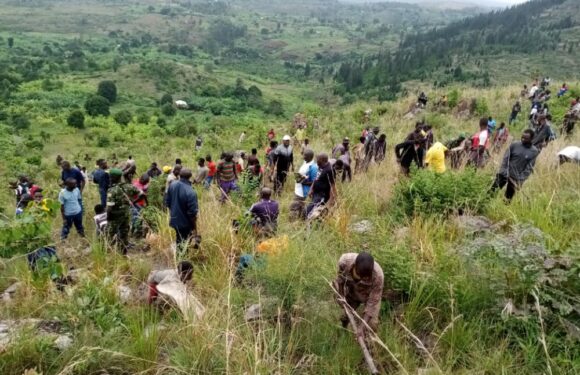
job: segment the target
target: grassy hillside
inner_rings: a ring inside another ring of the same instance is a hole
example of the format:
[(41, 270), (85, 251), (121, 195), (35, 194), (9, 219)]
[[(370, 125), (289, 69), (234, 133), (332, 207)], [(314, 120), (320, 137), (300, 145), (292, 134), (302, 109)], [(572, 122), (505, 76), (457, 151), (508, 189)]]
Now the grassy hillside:
[[(91, 373), (102, 371), (110, 373), (207, 373), (246, 372), (365, 373), (360, 353), (351, 333), (338, 327), (339, 313), (326, 281), (333, 278), (336, 261), (341, 252), (371, 250), (385, 271), (390, 298), (383, 303), (379, 336), (385, 347), (375, 344), (373, 351), (383, 371), (391, 373), (470, 373), (477, 372), (525, 374), (547, 371), (548, 364), (554, 373), (572, 374), (578, 371), (579, 347), (564, 322), (579, 322), (573, 306), (578, 302), (573, 269), (562, 268), (557, 275), (543, 270), (544, 257), (561, 260), (578, 257), (578, 197), (580, 172), (575, 165), (556, 166), (555, 152), (564, 145), (578, 143), (578, 136), (570, 140), (558, 140), (542, 153), (536, 171), (510, 206), (480, 190), (480, 199), (487, 201), (481, 212), (501, 225), (491, 233), (474, 236), (451, 217), (427, 214), (402, 217), (395, 205), (402, 182), (392, 155), (392, 144), (413, 127), (411, 120), (401, 120), (410, 102), (405, 100), (384, 107), (385, 115), (372, 119), (386, 131), (390, 143), (387, 162), (339, 188), (339, 206), (321, 227), (307, 230), (302, 223), (288, 223), (285, 212), (290, 202), (290, 187), (281, 200), (283, 211), (279, 234), (289, 236), (289, 247), (280, 254), (267, 257), (264, 264), (250, 270), (242, 286), (234, 283), (235, 255), (254, 252), (255, 243), (249, 235), (232, 233), (229, 224), (249, 207), (243, 198), (221, 207), (217, 200), (217, 191), (198, 190), (201, 201), (200, 230), (205, 241), (201, 251), (190, 254), (196, 265), (194, 290), (209, 310), (204, 320), (187, 325), (177, 313), (160, 314), (148, 309), (138, 297), (122, 304), (114, 290), (119, 283), (139, 291), (150, 269), (174, 265), (169, 249), (172, 236), (165, 213), (158, 216), (159, 226), (147, 252), (132, 251), (127, 259), (105, 251), (91, 238), (88, 243), (74, 237), (56, 246), (66, 268), (85, 269), (86, 276), (66, 294), (56, 290), (48, 280), (30, 274), (23, 258), (5, 259), (2, 264), (1, 290), (16, 281), (24, 283), (15, 300), (0, 307), (3, 318), (58, 319), (74, 339), (73, 346), (56, 356), (48, 337), (22, 335), (1, 354), (2, 373), (17, 374), (30, 367), (46, 373)], [(120, 132), (119, 125), (102, 123), (107, 133), (127, 137), (118, 146), (97, 148), (81, 140), (85, 131), (74, 133), (64, 127), (47, 142), (37, 180), (47, 188), (47, 195), (55, 198), (57, 170), (52, 161), (57, 152), (69, 157), (87, 152), (96, 158), (132, 152), (141, 168), (154, 160), (166, 164), (179, 155), (189, 167), (195, 163), (191, 139), (149, 135), (136, 124)], [(316, 152), (326, 151), (345, 134), (354, 139), (361, 128), (355, 121), (368, 104), (378, 112), (378, 104), (360, 103), (339, 111), (320, 111), (321, 130), (311, 134)], [(485, 99), (491, 112), (504, 116), (520, 87), (485, 90), (462, 89), (460, 97)], [(473, 132), (477, 119), (460, 120), (451, 114), (426, 112), (426, 119), (435, 125), (437, 139), (446, 139), (462, 131)], [(267, 314), (282, 314), (279, 320), (244, 323), (244, 309), (255, 303), (262, 303)], [(238, 133), (222, 133), (216, 146), (203, 147), (201, 154), (231, 147)], [(497, 154), (476, 180), (488, 184), (501, 156)], [(375, 229), (363, 235), (351, 231), (350, 224), (368, 219)], [(98, 197), (93, 186), (85, 193), (90, 206)], [(254, 146), (258, 128), (254, 128), (243, 148)], [(288, 121), (275, 126), (279, 134), (290, 128)], [(534, 292), (542, 309), (541, 319), (535, 307)], [(524, 125), (522, 120), (511, 131), (515, 136)], [(537, 339), (546, 334), (546, 350)], [(55, 239), (60, 222), (53, 222)]]
[[(0, 374), (155, 374), (275, 373), (280, 374), (362, 374), (367, 372), (353, 334), (339, 325), (340, 312), (327, 282), (335, 277), (337, 260), (343, 252), (370, 251), (385, 271), (385, 292), (377, 337), (370, 347), (382, 374), (579, 374), (580, 286), (578, 282), (580, 251), (580, 169), (575, 165), (558, 166), (556, 152), (565, 146), (580, 144), (578, 132), (569, 139), (558, 138), (541, 153), (534, 173), (510, 205), (487, 192), (503, 153), (497, 152), (482, 171), (458, 170), (439, 176), (416, 170), (410, 179), (401, 176), (392, 149), (422, 119), (433, 125), (436, 140), (447, 141), (462, 132), (475, 133), (480, 116), (492, 115), (505, 122), (525, 80), (510, 80), (515, 73), (531, 77), (537, 56), (489, 72), (492, 79), (505, 84), (484, 88), (461, 83), (428, 91), (432, 99), (445, 94), (467, 103), (476, 98), (476, 111), (469, 116), (457, 116), (457, 108), (437, 110), (431, 107), (412, 118), (405, 116), (415, 100), (415, 92), (431, 85), (417, 80), (404, 83), (409, 94), (387, 103), (335, 95), (330, 69), (339, 67), (328, 54), (335, 49), (347, 57), (362, 49), (380, 49), (380, 38), (357, 44), (355, 37), (381, 25), (351, 12), (351, 5), (336, 9), (345, 20), (328, 22), (296, 12), (285, 2), (269, 2), (256, 14), (261, 2), (231, 2), (225, 18), (212, 15), (221, 2), (194, 2), (195, 7), (162, 2), (36, 2), (29, 4), (10, 2), (0, 8), (0, 102), (0, 184), (4, 186), (24, 172), (45, 188), (45, 197), (56, 200), (60, 173), (54, 161), (58, 154), (91, 167), (95, 159), (134, 156), (141, 174), (152, 161), (169, 166), (178, 156), (193, 169), (197, 157), (228, 150), (257, 148), (263, 158), (266, 131), (273, 127), (278, 135), (292, 132), (292, 115), (300, 110), (318, 129), (308, 128), (314, 151), (327, 152), (344, 137), (359, 138), (363, 111), (372, 108), (372, 121), (388, 136), (387, 160), (339, 187), (338, 205), (324, 222), (311, 228), (287, 218), (293, 188), (290, 183), (279, 201), (282, 209), (278, 235), (289, 240), (279, 253), (265, 256), (248, 269), (241, 284), (234, 278), (240, 254), (256, 254), (257, 242), (246, 229), (234, 234), (230, 222), (241, 217), (257, 196), (245, 185), (244, 194), (221, 206), (217, 189), (199, 189), (201, 249), (187, 254), (195, 266), (192, 290), (208, 310), (202, 320), (190, 322), (173, 309), (162, 312), (146, 306), (146, 278), (151, 270), (176, 266), (170, 247), (174, 237), (165, 210), (150, 209), (147, 220), (153, 231), (124, 257), (107, 250), (95, 238), (90, 208), (99, 200), (95, 185), (85, 190), (87, 240), (72, 233), (67, 241), (58, 241), (61, 219), (37, 212), (18, 221), (13, 217), (14, 199), (9, 189), (0, 190), (0, 293), (16, 282), (22, 283), (11, 299), (0, 301)], [(75, 283), (59, 292), (46, 273), (32, 273), (22, 255), (41, 244), (56, 244), (64, 274), (77, 274)], [(104, 80), (114, 80), (118, 93), (108, 116), (90, 117), (83, 106)], [(572, 97), (580, 94), (580, 85), (567, 70), (553, 75), (569, 81), (570, 94), (549, 104), (558, 127)], [(242, 36), (230, 41), (214, 29), (220, 19), (245, 28)], [(166, 92), (193, 105), (173, 114), (160, 101)], [(85, 112), (84, 128), (77, 129), (66, 124), (71, 111)], [(263, 319), (247, 323), (246, 308), (261, 303)], [(461, 209), (485, 222), (474, 228), (456, 213)], [(13, 320), (24, 324), (8, 342), (4, 330)], [(403, 18), (385, 33), (395, 45), (400, 37), (393, 30), (411, 20)], [(54, 345), (56, 335), (68, 335), (73, 344), (61, 350)], [(523, 115), (509, 130), (515, 139), (527, 125)], [(360, 234), (351, 226), (366, 219), (372, 230)], [(130, 111), (129, 124), (117, 123), (115, 113)], [(119, 297), (118, 286), (131, 288), (129, 299)], [(195, 136), (205, 138), (201, 151), (194, 151)], [(42, 329), (21, 322), (39, 318)], [(247, 133), (244, 143), (237, 143), (241, 130)], [(362, 17), (369, 24), (357, 31)], [(309, 60), (312, 72), (304, 74)], [(426, 12), (411, 5), (411, 11)]]

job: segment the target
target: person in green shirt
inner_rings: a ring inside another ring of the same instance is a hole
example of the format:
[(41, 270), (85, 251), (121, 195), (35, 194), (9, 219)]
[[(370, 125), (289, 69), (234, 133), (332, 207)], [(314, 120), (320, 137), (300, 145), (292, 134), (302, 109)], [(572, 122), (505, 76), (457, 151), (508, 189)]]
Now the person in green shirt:
[(134, 205), (133, 198), (139, 199), (144, 193), (129, 183), (122, 182), (123, 171), (114, 167), (110, 172), (111, 187), (108, 191), (107, 198), (107, 237), (111, 244), (116, 245), (118, 249), (122, 254), (126, 254), (129, 246), (129, 239), (131, 215), (130, 209)]

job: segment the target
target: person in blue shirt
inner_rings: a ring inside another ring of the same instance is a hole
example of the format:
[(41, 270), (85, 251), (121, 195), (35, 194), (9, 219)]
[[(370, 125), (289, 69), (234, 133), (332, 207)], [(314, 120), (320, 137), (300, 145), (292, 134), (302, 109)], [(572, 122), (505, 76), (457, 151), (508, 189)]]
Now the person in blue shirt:
[(76, 181), (76, 186), (82, 194), (85, 184), (85, 179), (80, 170), (71, 167), (70, 161), (63, 161), (61, 165), (62, 169), (61, 178), (63, 184), (66, 185), (65, 183), (67, 179), (72, 178)]
[(65, 188), (60, 191), (58, 199), (61, 204), (61, 213), (63, 220), (63, 227), (61, 233), (61, 239), (63, 240), (67, 238), (70, 232), (71, 227), (74, 225), (78, 233), (81, 237), (85, 237), (82, 219), (82, 199), (80, 191), (76, 185), (76, 179), (70, 177), (65, 180)]
[(489, 135), (492, 135), (496, 127), (496, 121), (492, 118), (494, 117), (489, 116), (488, 121), (488, 129)]
[(191, 238), (194, 237), (196, 249), (199, 246), (200, 238), (197, 234), (197, 224), (198, 202), (197, 194), (193, 188), (191, 182), (192, 172), (188, 169), (182, 169), (180, 172), (180, 179), (172, 183), (168, 189), (165, 198), (165, 205), (170, 209), (170, 226), (176, 231), (176, 246), (179, 251), (184, 252)]
[(98, 169), (94, 172), (93, 177), (93, 182), (98, 185), (99, 192), (100, 198), (100, 204), (104, 207), (106, 207), (107, 196), (107, 192), (109, 188), (110, 184), (110, 177), (107, 171), (108, 168), (107, 161), (103, 159), (99, 159), (97, 162)]
[(294, 199), (290, 207), (290, 217), (293, 219), (303, 218), (304, 216), (305, 203), (310, 191), (312, 185), (318, 174), (318, 167), (314, 159), (314, 152), (310, 149), (306, 149), (303, 153), (304, 161), (299, 170), (295, 175), (295, 181)]

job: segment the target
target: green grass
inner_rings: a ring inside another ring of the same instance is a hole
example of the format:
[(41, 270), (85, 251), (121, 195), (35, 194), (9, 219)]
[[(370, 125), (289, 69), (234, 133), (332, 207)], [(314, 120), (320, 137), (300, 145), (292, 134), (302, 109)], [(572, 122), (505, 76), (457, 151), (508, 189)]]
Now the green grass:
[[(115, 7), (72, 5), (46, 13), (44, 8), (3, 7), (0, 14), (6, 16), (0, 35), (4, 40), (17, 31), (15, 45), (24, 50), (0, 50), (0, 60), (14, 58), (32, 59), (47, 41), (62, 44), (76, 37), (76, 28), (65, 23), (80, 16), (73, 12), (81, 7), (95, 16), (86, 27), (87, 56), (97, 62), (98, 69), (60, 72), (50, 79), (62, 82), (62, 88), (44, 92), (42, 78), (22, 83), (2, 111), (25, 114), (31, 121), (30, 129), (14, 132), (8, 118), (2, 121), (0, 180), (2, 186), (24, 171), (44, 187), (46, 197), (57, 198), (59, 172), (54, 162), (56, 155), (83, 162), (84, 154), (90, 154), (89, 170), (96, 159), (116, 154), (121, 162), (131, 153), (142, 173), (152, 160), (167, 166), (180, 156), (187, 167), (194, 167), (196, 158), (211, 153), (215, 160), (222, 150), (258, 147), (262, 157), (267, 129), (273, 127), (278, 135), (290, 133), (292, 116), (299, 111), (321, 123), (318, 130), (307, 130), (315, 152), (327, 152), (346, 135), (354, 141), (360, 136), (363, 110), (373, 108), (372, 120), (388, 136), (387, 160), (339, 188), (339, 205), (322, 226), (306, 229), (303, 223), (288, 222), (287, 214), (293, 186), (288, 187), (281, 200), (280, 234), (289, 236), (289, 247), (279, 254), (263, 257), (259, 265), (248, 270), (244, 284), (236, 285), (233, 278), (239, 254), (254, 253), (256, 242), (248, 233), (232, 234), (230, 224), (248, 208), (241, 199), (223, 206), (217, 202), (218, 192), (198, 189), (201, 210), (199, 221), (203, 250), (190, 256), (196, 264), (192, 290), (208, 309), (202, 321), (187, 322), (175, 311), (158, 312), (144, 303), (143, 286), (150, 271), (176, 265), (168, 249), (174, 237), (166, 213), (155, 213), (157, 230), (147, 253), (132, 251), (128, 259), (109, 252), (90, 235), (88, 242), (72, 234), (67, 242), (59, 242), (60, 219), (53, 220), (51, 233), (65, 269), (85, 269), (87, 274), (63, 294), (45, 277), (32, 275), (23, 258), (0, 259), (0, 292), (17, 280), (23, 284), (14, 301), (0, 304), (0, 319), (59, 319), (75, 340), (72, 347), (60, 353), (53, 347), (51, 338), (26, 329), (0, 356), (0, 374), (21, 374), (29, 368), (44, 374), (177, 374), (254, 373), (325, 374), (366, 373), (362, 356), (351, 332), (339, 325), (340, 312), (327, 282), (335, 276), (337, 258), (344, 252), (370, 251), (385, 271), (385, 289), (397, 297), (383, 302), (377, 343), (370, 345), (377, 364), (387, 374), (574, 374), (580, 372), (580, 345), (566, 334), (562, 318), (579, 325), (578, 315), (567, 308), (579, 304), (577, 267), (549, 277), (552, 283), (546, 284), (531, 271), (541, 270), (534, 257), (506, 257), (514, 250), (485, 237), (489, 243), (468, 257), (474, 238), (457, 227), (440, 206), (434, 214), (428, 210), (400, 216), (393, 207), (401, 178), (392, 150), (423, 116), (434, 126), (436, 139), (446, 141), (461, 132), (475, 133), (478, 117), (458, 119), (452, 111), (427, 111), (412, 119), (403, 119), (418, 93), (433, 82), (405, 82), (409, 95), (389, 104), (357, 100), (349, 106), (340, 106), (330, 84), (320, 85), (316, 74), (308, 80), (286, 70), (278, 56), (285, 50), (296, 54), (301, 65), (320, 50), (359, 51), (353, 41), (364, 33), (356, 30), (359, 20), (344, 28), (319, 24), (307, 17), (287, 16), (283, 34), (258, 35), (261, 26), (272, 29), (277, 21), (268, 14), (289, 5), (271, 2), (263, 9), (266, 19), (245, 9), (235, 20), (249, 25), (250, 36), (239, 45), (259, 49), (267, 39), (280, 39), (289, 45), (256, 62), (224, 60), (214, 65), (214, 58), (197, 49), (194, 58), (172, 55), (152, 47), (136, 48), (125, 55), (117, 73), (108, 67), (116, 52), (98, 52), (112, 42), (103, 31), (121, 28), (134, 33), (147, 19), (146, 4)], [(571, 257), (577, 266), (580, 226), (580, 170), (574, 165), (557, 166), (555, 153), (564, 146), (579, 143), (578, 133), (568, 140), (559, 139), (541, 153), (535, 172), (510, 205), (481, 191), (481, 212), (495, 222), (506, 221), (496, 236), (509, 236), (512, 226), (532, 225), (543, 232), (542, 245), (551, 256)], [(166, 90), (164, 77), (141, 71), (140, 64), (153, 61), (170, 62), (179, 72), (173, 97), (235, 105), (236, 99), (200, 98), (196, 90), (206, 84), (218, 86), (233, 85), (241, 77), (246, 88), (254, 84), (262, 90), (265, 101), (278, 98), (284, 104), (285, 114), (277, 118), (255, 108), (241, 112), (231, 106), (228, 113), (217, 117), (208, 112), (179, 111), (174, 118), (163, 117), (156, 102)], [(457, 88), (460, 100), (485, 99), (491, 115), (504, 122), (522, 86), (540, 57), (519, 58), (511, 65), (502, 58), (489, 66), (495, 86), (483, 90), (464, 85), (429, 91), (432, 100)], [(78, 130), (66, 126), (67, 114), (95, 92), (99, 80), (114, 79), (120, 95), (111, 112), (130, 110), (135, 121), (124, 128), (110, 118), (86, 118), (86, 129)], [(188, 17), (170, 18), (153, 15), (152, 34), (170, 39), (169, 20), (177, 30)], [(563, 70), (567, 63), (554, 60), (553, 92), (564, 78), (577, 91), (574, 73)], [(93, 233), (91, 207), (99, 200), (95, 186), (88, 186), (85, 192), (87, 233)], [(243, 321), (245, 308), (261, 302), (268, 318), (254, 324)], [(477, 179), (485, 187), (497, 169), (502, 154), (497, 153)], [(550, 102), (557, 126), (569, 104), (570, 96)], [(194, 133), (176, 134), (175, 129), (186, 124), (206, 140), (201, 152), (194, 152)], [(0, 205), (9, 219), (13, 214), (13, 198), (9, 189), (0, 190)], [(353, 234), (348, 225), (363, 219), (373, 222), (373, 233)], [(115, 290), (121, 284), (132, 287), (136, 298), (122, 304)], [(519, 121), (509, 130), (515, 138), (526, 126), (527, 102)], [(508, 299), (525, 312), (524, 316), (502, 314)], [(542, 321), (534, 308), (533, 287), (538, 287)], [(148, 124), (135, 124), (136, 115), (144, 111), (151, 117)], [(377, 51), (379, 43), (361, 43), (362, 52)], [(32, 155), (41, 157), (41, 166), (29, 165), (25, 160)], [(29, 138), (41, 141), (43, 149), (26, 147)], [(304, 39), (302, 32), (310, 27), (322, 33)], [(101, 20), (116, 20), (121, 15), (130, 22), (98, 24)], [(24, 11), (32, 12), (28, 21), (16, 26)], [(110, 146), (98, 147), (99, 136), (109, 138)], [(237, 144), (240, 131), (247, 131), (246, 142)], [(35, 29), (46, 22), (53, 26), (43, 32)], [(203, 30), (214, 16), (195, 16), (204, 19)], [(546, 334), (546, 351), (537, 339)], [(164, 127), (155, 123), (160, 116), (168, 122)], [(60, 24), (50, 21), (56, 17), (64, 17)], [(394, 33), (384, 45), (396, 42)], [(424, 12), (412, 8), (408, 14)]]

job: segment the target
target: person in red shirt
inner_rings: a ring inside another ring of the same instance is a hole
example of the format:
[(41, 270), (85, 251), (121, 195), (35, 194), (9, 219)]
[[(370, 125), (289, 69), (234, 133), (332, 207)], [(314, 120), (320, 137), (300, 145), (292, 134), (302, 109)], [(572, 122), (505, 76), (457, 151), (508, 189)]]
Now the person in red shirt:
[(271, 128), (268, 133), (267, 136), (270, 141), (274, 140), (275, 136), (275, 133), (273, 128)]
[(147, 206), (147, 196), (146, 196), (149, 185), (150, 180), (150, 176), (147, 174), (143, 174), (139, 179), (135, 179), (132, 183), (137, 189), (143, 193), (143, 194), (133, 197), (133, 203), (139, 210)]
[(210, 187), (212, 183), (217, 170), (217, 166), (216, 166), (215, 162), (212, 161), (211, 155), (207, 155), (205, 159), (207, 163), (207, 166), (209, 170), (208, 175), (204, 184), (204, 185), (206, 189)]
[(132, 218), (131, 223), (132, 233), (137, 236), (144, 236), (145, 234), (143, 230), (144, 228), (143, 221), (141, 215), (142, 210), (148, 205), (147, 197), (147, 193), (149, 186), (150, 181), (150, 177), (146, 172), (138, 179), (133, 180), (132, 184), (138, 191), (140, 193), (131, 197), (131, 210)]

